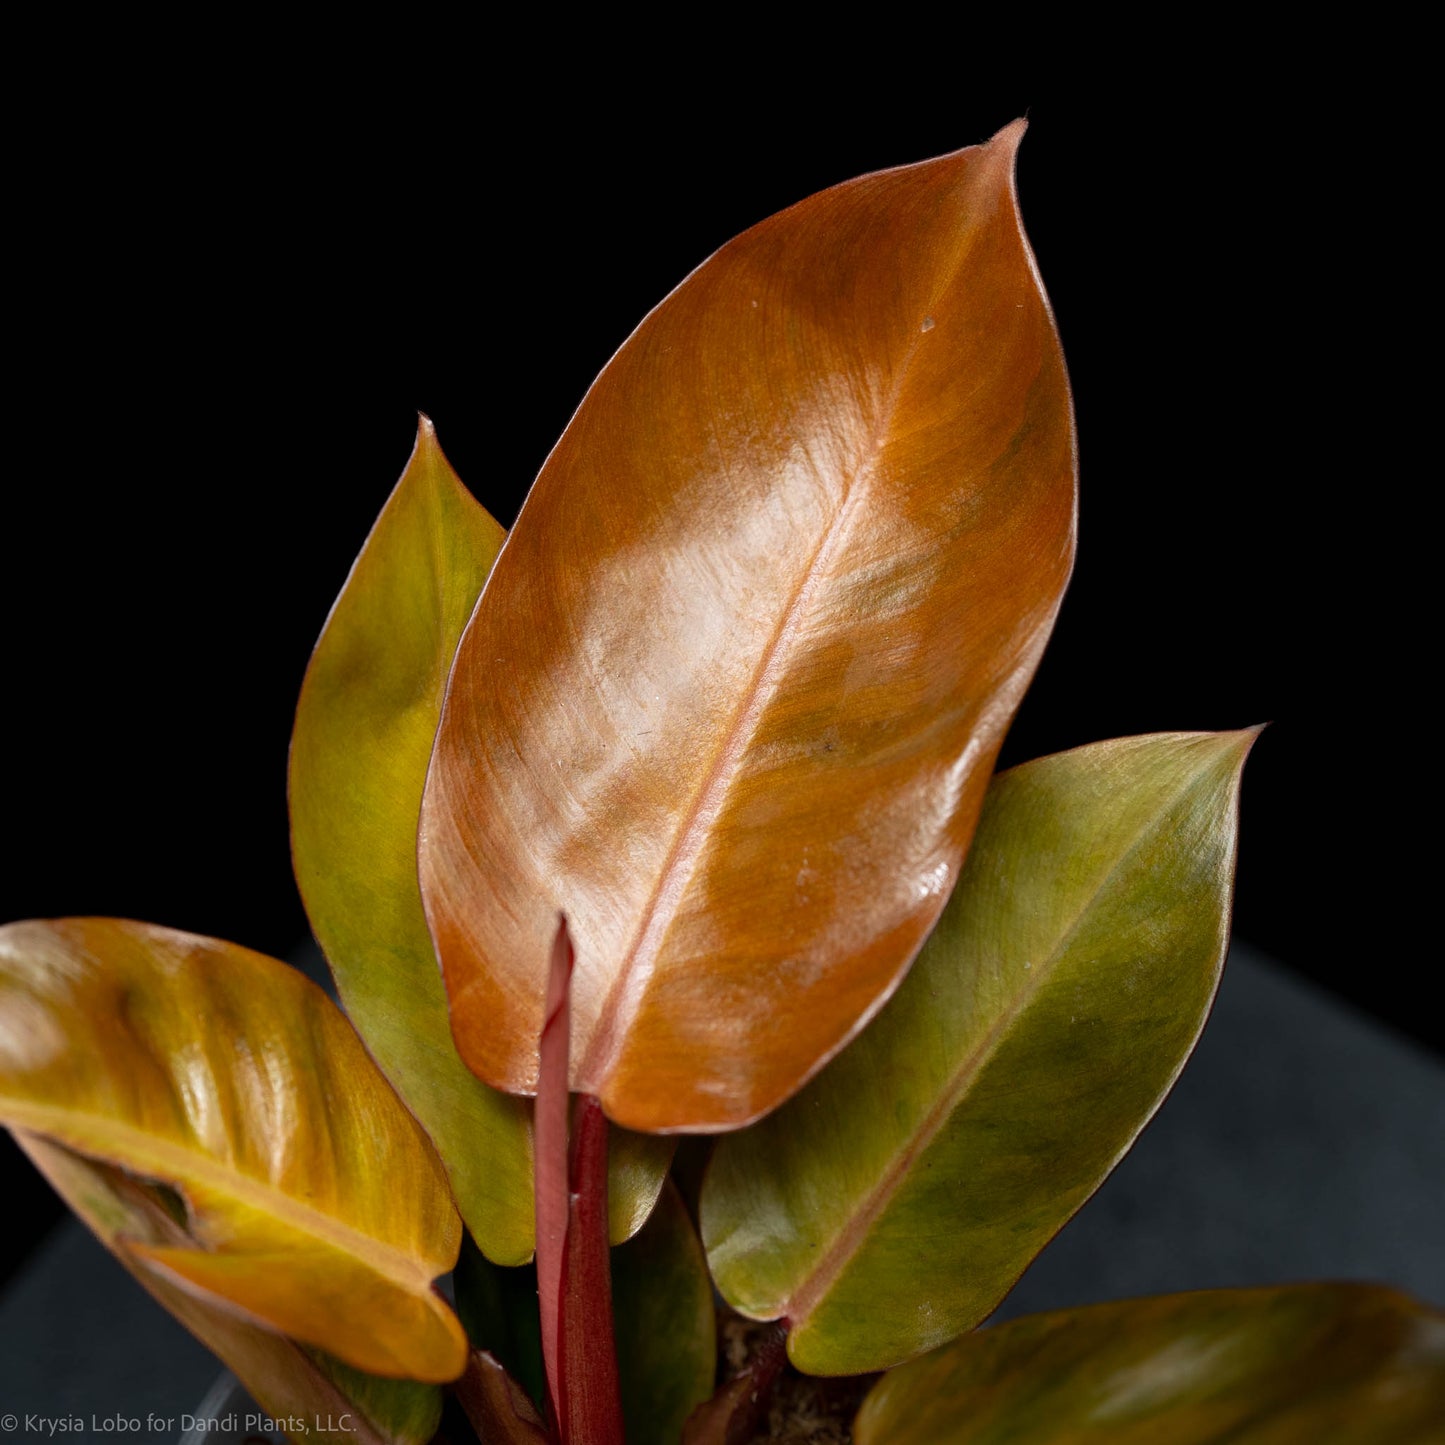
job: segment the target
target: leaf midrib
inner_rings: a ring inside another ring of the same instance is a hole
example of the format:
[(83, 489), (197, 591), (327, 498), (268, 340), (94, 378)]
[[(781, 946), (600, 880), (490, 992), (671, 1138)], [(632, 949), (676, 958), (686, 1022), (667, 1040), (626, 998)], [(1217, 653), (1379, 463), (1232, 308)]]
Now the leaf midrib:
[[(842, 496), (760, 656), (750, 682), (741, 695), (734, 716), (677, 830), (637, 929), (605, 995), (578, 1072), (581, 1079), (600, 1085), (617, 1065), (628, 1031), (628, 1020), (636, 1015), (654, 970), (664, 938), (717, 818), (721, 815), (735, 779), (738, 766), (777, 686), (775, 662), (786, 653), (786, 644), (813, 591), (814, 582), (846, 533), (860, 496), (865, 494), (890, 430), (908, 374), (926, 333), (916, 327), (874, 419), (871, 433), (853, 473), (845, 479)], [(960, 236), (952, 261), (931, 291), (921, 315), (931, 317), (977, 240), (978, 228), (971, 224)]]

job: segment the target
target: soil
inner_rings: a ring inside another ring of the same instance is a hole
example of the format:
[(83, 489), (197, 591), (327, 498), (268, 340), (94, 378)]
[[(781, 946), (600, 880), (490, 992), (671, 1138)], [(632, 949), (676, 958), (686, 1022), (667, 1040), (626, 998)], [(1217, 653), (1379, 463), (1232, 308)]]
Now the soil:
[[(758, 1432), (747, 1438), (746, 1445), (852, 1445), (851, 1422), (865, 1394), (878, 1376), (872, 1375), (828, 1379), (806, 1376), (785, 1364), (777, 1379), (765, 1419), (759, 1423)], [(738, 1375), (776, 1335), (776, 1326), (745, 1319), (724, 1308), (719, 1313), (719, 1327), (721, 1379)]]

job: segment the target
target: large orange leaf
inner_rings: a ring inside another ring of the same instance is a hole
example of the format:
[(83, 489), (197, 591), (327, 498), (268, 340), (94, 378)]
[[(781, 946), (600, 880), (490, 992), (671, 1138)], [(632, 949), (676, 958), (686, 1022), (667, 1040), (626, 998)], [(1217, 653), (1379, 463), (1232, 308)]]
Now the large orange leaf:
[(1048, 634), (1072, 562), (1074, 511), (1073, 423), (1061, 351), (1017, 213), (1011, 171), (1022, 122), (978, 148), (843, 184), (767, 220), (720, 250), (644, 321), (598, 379), (545, 466), (491, 575), (458, 651), (427, 783), (419, 853), (424, 901), (452, 1000), (452, 1024), (463, 1058), (492, 1085), (533, 1091), (548, 942), (560, 907), (575, 935), (573, 1086), (599, 1094), (615, 1120), (645, 1130), (730, 1129), (757, 1117), (789, 1095), (864, 1024), (901, 977), (942, 908), (968, 845), (997, 748)]
[(0, 927), (0, 1122), (174, 1190), (185, 1208), (185, 1239), (127, 1242), (128, 1256), (184, 1289), (224, 1301), (257, 1322), (372, 1374), (440, 1382), (456, 1377), (466, 1364), (466, 1335), (430, 1282), (455, 1263), (462, 1230), (436, 1154), (329, 998), (294, 969), (234, 945), (137, 923), (108, 919), (70, 919)]

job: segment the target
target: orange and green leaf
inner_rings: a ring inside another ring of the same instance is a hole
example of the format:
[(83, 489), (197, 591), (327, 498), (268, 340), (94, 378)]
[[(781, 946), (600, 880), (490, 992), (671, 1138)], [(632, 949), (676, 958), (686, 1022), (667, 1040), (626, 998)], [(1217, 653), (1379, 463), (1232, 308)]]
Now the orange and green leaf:
[(431, 1143), (377, 1070), (351, 1028), (323, 992), (286, 965), (230, 944), (142, 924), (108, 919), (71, 919), (0, 927), (0, 1122), (174, 1191), (184, 1205), (183, 1239), (120, 1239), (126, 1261), (177, 1287), (224, 1300), (251, 1320), (372, 1374), (439, 1382), (456, 1377), (466, 1362), (466, 1335), (431, 1281), (452, 1268), (462, 1227)]
[(1360, 1284), (1309, 1284), (1245, 1290), (1221, 1290), (1104, 1304), (1028, 1317), (974, 1334), (888, 1373), (872, 1389), (853, 1426), (855, 1445), (1212, 1445), (1225, 1441), (1246, 1445), (1428, 1445), (1445, 1441), (1445, 1316), (1393, 1290)]
[(428, 1445), (441, 1417), (442, 1394), (436, 1385), (370, 1376), (250, 1321), (227, 1302), (181, 1286), (146, 1265), (133, 1246), (185, 1241), (184, 1231), (159, 1193), (114, 1167), (88, 1160), (38, 1136), (15, 1130), (16, 1141), (60, 1195), (134, 1278), (233, 1371), (270, 1417), (303, 1420), (307, 1437), (333, 1445)]

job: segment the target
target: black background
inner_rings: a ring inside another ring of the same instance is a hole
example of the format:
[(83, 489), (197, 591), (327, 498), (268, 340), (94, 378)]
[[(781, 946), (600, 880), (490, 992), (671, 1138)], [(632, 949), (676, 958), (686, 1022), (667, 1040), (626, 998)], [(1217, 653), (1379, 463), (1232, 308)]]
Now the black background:
[(24, 260), (12, 277), (9, 472), (3, 493), (3, 780), (7, 859), (0, 881), (0, 918), (98, 912), (144, 918), (286, 954), (306, 932), (289, 869), (284, 784), (291, 713), (312, 642), (412, 444), (417, 408), (429, 412), (460, 475), (504, 524), (596, 372), (650, 306), (732, 233), (825, 185), (984, 139), (1019, 113), (1032, 119), (1019, 161), (1022, 207), (1072, 368), (1081, 455), (1080, 559), (1052, 645), (1008, 742), (1006, 763), (1112, 735), (1271, 722), (1245, 772), (1236, 918), (1238, 931), (1302, 973), (1438, 1049), (1445, 1041), (1412, 933), (1418, 907), (1397, 825), (1417, 808), (1411, 674), (1394, 649), (1401, 622), (1378, 534), (1397, 487), (1371, 398), (1371, 363), (1354, 338), (1388, 273), (1360, 251), (1361, 159), (1369, 150), (1348, 103), (1235, 71), (1193, 80), (1165, 67), (1061, 87), (1037, 78), (970, 85), (926, 53), (876, 78), (862, 49), (854, 67), (791, 92), (787, 64), (744, 63), (728, 81), (622, 68), (580, 91), (518, 57), (519, 98), (501, 105), (491, 90), (512, 62), (493, 54), (474, 84), (398, 40), (394, 73), (331, 77), (320, 93), (300, 71), (210, 93), (208, 76), (106, 95), (81, 131), (28, 152), (16, 185)]

